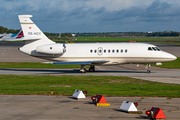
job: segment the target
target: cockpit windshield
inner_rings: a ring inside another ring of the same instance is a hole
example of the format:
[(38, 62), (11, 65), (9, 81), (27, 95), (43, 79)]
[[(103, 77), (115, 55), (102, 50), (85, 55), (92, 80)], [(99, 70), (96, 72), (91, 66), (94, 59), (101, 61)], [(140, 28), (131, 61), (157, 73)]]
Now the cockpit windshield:
[(148, 47), (148, 51), (161, 51), (161, 49), (157, 47)]
[(161, 51), (161, 49), (157, 47), (154, 47), (158, 50), (156, 51)]
[(156, 51), (156, 48), (154, 47), (151, 48), (155, 51)]

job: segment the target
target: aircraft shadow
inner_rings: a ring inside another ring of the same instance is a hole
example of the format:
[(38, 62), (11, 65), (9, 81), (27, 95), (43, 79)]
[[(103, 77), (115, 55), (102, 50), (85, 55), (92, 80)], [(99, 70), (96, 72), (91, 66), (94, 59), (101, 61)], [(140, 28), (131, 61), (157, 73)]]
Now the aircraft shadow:
[[(20, 69), (14, 68), (16, 69), (10, 68), (2, 68), (4, 69), (0, 69), (0, 70), (9, 72), (13, 71), (22, 72), (20, 71), (25, 72), (37, 72), (37, 74), (66, 74), (64, 73), (69, 74), (76, 73), (80, 73), (79, 69), (67, 69), (69, 70), (65, 69)], [(89, 72), (87, 71), (86, 73), (82, 73), (82, 74), (95, 73), (93, 74), (100, 73), (146, 73), (146, 71), (133, 71), (135, 70), (124, 71), (110, 70), (104, 71), (106, 70), (97, 70), (94, 72)]]

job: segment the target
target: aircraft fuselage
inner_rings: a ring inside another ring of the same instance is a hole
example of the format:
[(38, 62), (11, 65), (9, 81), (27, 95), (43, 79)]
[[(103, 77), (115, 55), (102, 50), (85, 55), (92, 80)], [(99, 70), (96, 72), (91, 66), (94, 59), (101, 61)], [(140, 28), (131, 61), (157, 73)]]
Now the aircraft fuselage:
[[(21, 51), (33, 56), (49, 59), (48, 60), (63, 62), (80, 61), (105, 60), (109, 61), (105, 63), (98, 63), (96, 64), (106, 65), (117, 64), (136, 63), (153, 63), (166, 62), (171, 61), (176, 59), (177, 58), (173, 55), (169, 53), (163, 51), (158, 48), (154, 45), (143, 43), (71, 43), (67, 44), (63, 44), (65, 45), (65, 52), (61, 54), (45, 54), (36, 52), (36, 48), (33, 50), (26, 52), (27, 51), (22, 51), (23, 49)], [(55, 44), (50, 44), (48, 48), (45, 49), (52, 49), (54, 48), (50, 46)], [(152, 47), (152, 50), (147, 49)], [(54, 43), (57, 44), (59, 43)], [(61, 49), (63, 48), (58, 48)]]

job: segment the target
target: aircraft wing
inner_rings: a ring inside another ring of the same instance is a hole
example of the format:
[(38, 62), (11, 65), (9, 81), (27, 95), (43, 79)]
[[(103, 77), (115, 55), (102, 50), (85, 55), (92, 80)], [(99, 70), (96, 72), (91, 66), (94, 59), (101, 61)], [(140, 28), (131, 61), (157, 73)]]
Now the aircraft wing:
[(54, 65), (89, 65), (98, 64), (102, 64), (110, 61), (106, 60), (96, 60), (94, 61), (83, 61), (69, 62), (53, 62)]

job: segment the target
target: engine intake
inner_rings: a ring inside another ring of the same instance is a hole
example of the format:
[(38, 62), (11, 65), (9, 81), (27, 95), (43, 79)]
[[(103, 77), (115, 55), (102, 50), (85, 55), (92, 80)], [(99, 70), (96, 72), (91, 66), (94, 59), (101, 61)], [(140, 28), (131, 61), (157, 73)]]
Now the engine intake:
[(36, 52), (40, 53), (49, 54), (62, 54), (66, 52), (66, 48), (65, 44), (50, 44), (48, 45), (44, 45), (36, 47)]

